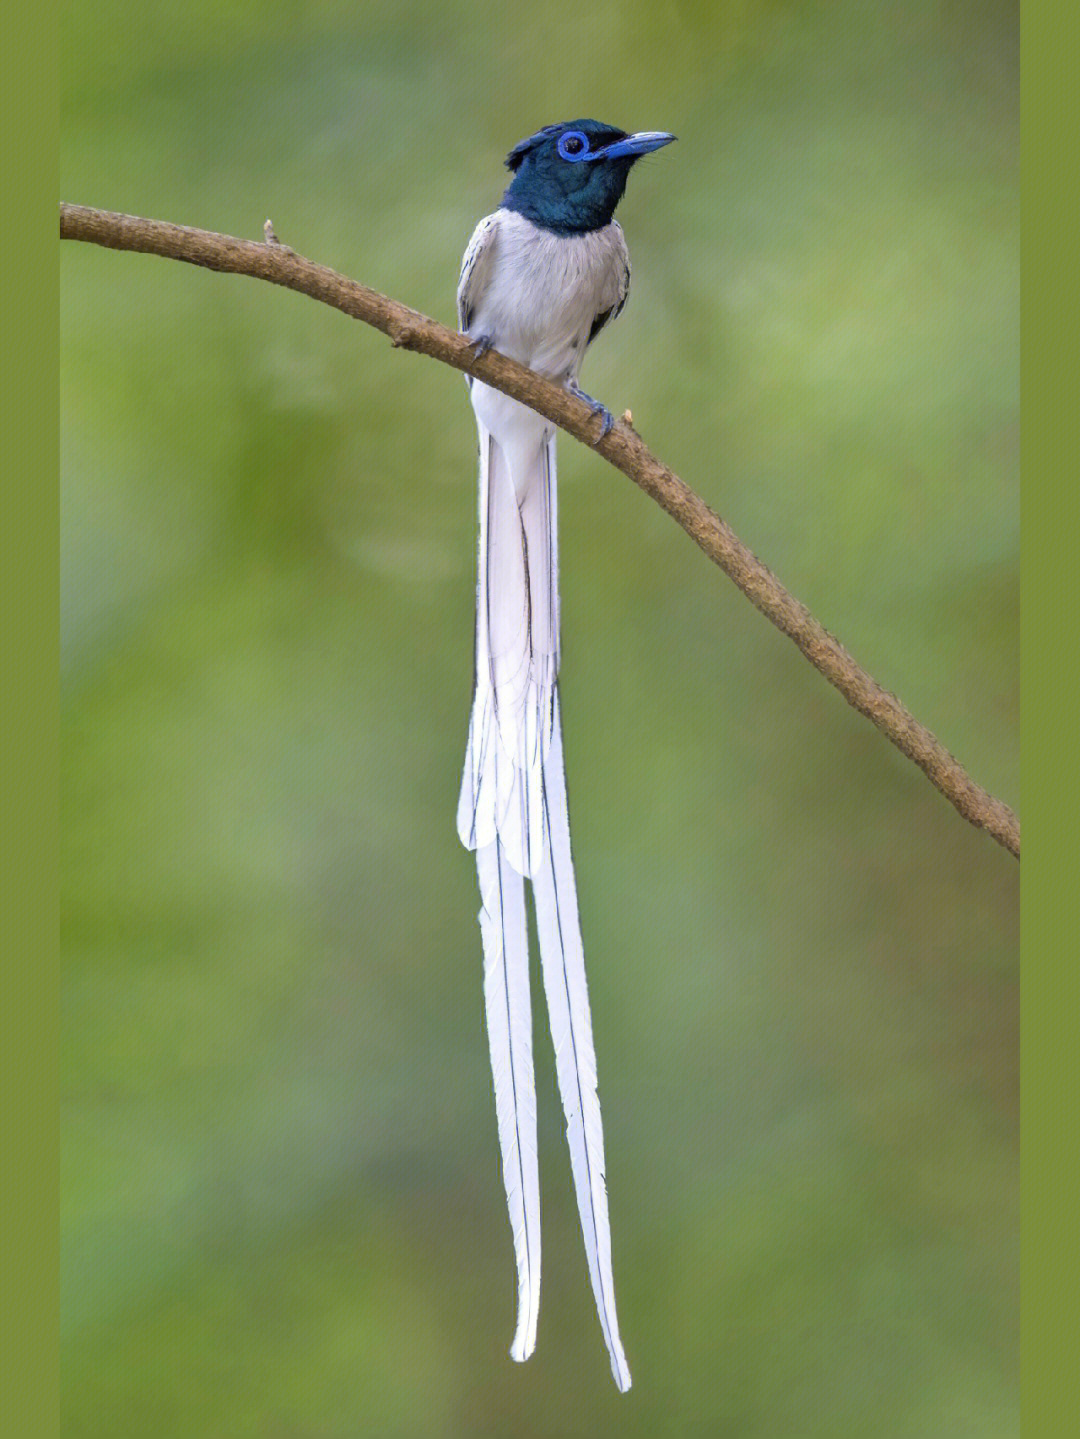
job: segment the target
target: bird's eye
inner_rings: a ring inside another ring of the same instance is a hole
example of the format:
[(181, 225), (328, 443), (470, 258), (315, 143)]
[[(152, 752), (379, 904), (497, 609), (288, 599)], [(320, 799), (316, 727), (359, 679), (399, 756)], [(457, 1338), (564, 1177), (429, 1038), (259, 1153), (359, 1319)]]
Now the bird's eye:
[(558, 153), (563, 159), (574, 162), (586, 158), (588, 153), (588, 140), (581, 132), (571, 131), (562, 135), (558, 142)]

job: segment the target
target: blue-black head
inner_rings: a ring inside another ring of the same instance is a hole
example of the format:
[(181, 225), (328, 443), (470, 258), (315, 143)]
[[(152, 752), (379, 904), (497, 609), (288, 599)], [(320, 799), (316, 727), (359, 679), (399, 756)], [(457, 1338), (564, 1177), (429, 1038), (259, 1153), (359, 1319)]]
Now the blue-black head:
[(585, 233), (608, 225), (623, 194), (630, 170), (638, 158), (673, 141), (677, 137), (664, 132), (641, 132), (632, 134), (594, 120), (584, 119), (546, 127), (515, 146), (505, 161), (515, 176), (502, 198), (502, 207), (518, 212), (541, 227), (564, 235)]

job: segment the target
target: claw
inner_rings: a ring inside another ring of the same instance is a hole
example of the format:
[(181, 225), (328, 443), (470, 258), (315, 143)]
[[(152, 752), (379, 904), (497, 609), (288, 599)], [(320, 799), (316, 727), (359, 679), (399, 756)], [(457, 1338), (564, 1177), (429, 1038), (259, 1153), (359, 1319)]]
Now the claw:
[(493, 340), (491, 336), (487, 335), (481, 335), (470, 341), (470, 347), (476, 360), (480, 359), (493, 347)]
[(594, 446), (602, 441), (614, 426), (614, 417), (605, 405), (582, 390), (575, 381), (571, 381), (568, 387), (577, 397), (585, 401), (593, 412), (602, 418), (600, 433), (593, 442)]

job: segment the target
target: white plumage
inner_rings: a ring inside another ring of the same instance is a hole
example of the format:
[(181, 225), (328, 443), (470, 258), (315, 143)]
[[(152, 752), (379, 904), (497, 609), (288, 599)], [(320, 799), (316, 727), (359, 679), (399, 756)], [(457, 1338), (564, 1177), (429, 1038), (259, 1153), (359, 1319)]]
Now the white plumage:
[(484, 992), (504, 1177), (518, 1272), (519, 1313), (511, 1354), (519, 1362), (530, 1356), (535, 1344), (540, 1284), (540, 1216), (536, 1137), (536, 1102), (531, 1049), (531, 1011), (528, 966), (520, 966), (519, 957), (527, 954), (524, 879), (509, 866), (499, 839), (476, 850), (482, 902), (480, 917), (485, 957)]
[(631, 1380), (619, 1334), (616, 1312), (606, 1189), (603, 1133), (597, 1089), (597, 1071), (570, 840), (558, 697), (556, 693), (552, 740), (543, 775), (543, 802), (549, 839), (545, 860), (532, 879), (544, 985), (556, 1057), (557, 1078), (567, 1124), (568, 1143), (593, 1292), (616, 1384), (621, 1391), (629, 1389)]
[[(554, 430), (541, 416), (475, 380), (470, 389), (479, 432), (479, 522), (475, 691), (458, 813), (459, 835), (477, 855), (485, 968), (485, 998), (504, 1178), (518, 1269), (518, 1324), (510, 1354), (527, 1359), (535, 1344), (540, 1270), (539, 1199), (524, 880), (532, 881), (543, 974), (575, 1185), (593, 1291), (615, 1379), (621, 1391), (631, 1386), (616, 1316), (595, 1056), (569, 833), (558, 692), (559, 630), (556, 470)], [(480, 222), (466, 251), (458, 294), (461, 328), (562, 384), (574, 384), (589, 339), (622, 307), (629, 283), (629, 261), (618, 223), (580, 235), (557, 235), (504, 208)]]

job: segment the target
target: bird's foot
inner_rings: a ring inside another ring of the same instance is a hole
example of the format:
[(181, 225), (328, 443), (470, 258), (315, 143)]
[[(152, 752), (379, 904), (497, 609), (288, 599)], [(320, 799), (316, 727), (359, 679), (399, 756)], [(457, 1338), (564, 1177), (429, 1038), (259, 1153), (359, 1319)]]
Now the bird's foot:
[(493, 338), (489, 335), (483, 334), (474, 338), (470, 337), (470, 347), (473, 353), (474, 358), (478, 360), (484, 356), (493, 346)]
[(613, 428), (614, 422), (614, 417), (605, 405), (582, 390), (576, 381), (571, 380), (567, 387), (571, 392), (586, 403), (595, 414), (601, 417), (601, 427), (599, 435), (592, 441), (593, 445), (599, 444)]

